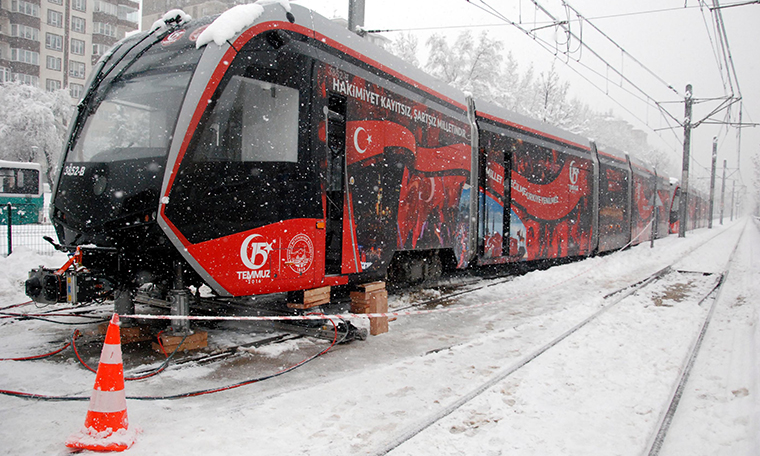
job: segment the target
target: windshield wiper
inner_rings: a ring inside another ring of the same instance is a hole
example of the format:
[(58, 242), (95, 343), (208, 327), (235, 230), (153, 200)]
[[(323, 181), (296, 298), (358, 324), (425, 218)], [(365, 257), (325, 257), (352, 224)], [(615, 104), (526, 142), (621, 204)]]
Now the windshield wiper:
[[(129, 47), (106, 71), (102, 71), (106, 64), (123, 45), (123, 43), (111, 53), (111, 57), (105, 59), (99, 67), (99, 71), (93, 80), (87, 92), (78, 105), (78, 115), (67, 145), (67, 152), (71, 149), (73, 140), (79, 136), (84, 124), (84, 119), (97, 108), (104, 98), (105, 93), (95, 99), (95, 96), (102, 83), (119, 64), (136, 48), (152, 36), (162, 28), (156, 28)], [(162, 40), (170, 33), (179, 28), (181, 24), (176, 23), (163, 30), (164, 32), (156, 36), (155, 40), (135, 55), (122, 69), (112, 80), (117, 80), (128, 69), (143, 55), (156, 44)]]

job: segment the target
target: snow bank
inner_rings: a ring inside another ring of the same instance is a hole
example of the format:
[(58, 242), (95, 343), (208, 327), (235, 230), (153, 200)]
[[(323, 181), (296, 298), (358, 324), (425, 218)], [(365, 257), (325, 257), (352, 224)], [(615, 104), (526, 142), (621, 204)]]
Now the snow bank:
[(29, 248), (24, 246), (17, 246), (9, 257), (0, 257), (0, 271), (4, 271), (0, 275), (0, 300), (7, 305), (23, 302), (28, 300), (24, 293), (24, 283), (28, 277), (28, 274), (31, 269), (41, 266), (53, 268), (58, 268), (65, 264), (68, 259), (66, 254), (58, 252), (51, 256), (38, 254)]
[[(456, 299), (459, 306), (495, 302), (490, 306), (397, 319), (388, 334), (336, 347), (307, 365), (275, 379), (224, 392), (177, 401), (128, 401), (130, 422), (145, 429), (128, 452), (130, 456), (164, 454), (239, 454), (241, 448), (255, 448), (257, 454), (355, 455), (371, 453), (531, 353), (601, 307), (604, 295), (648, 276), (710, 238), (710, 244), (678, 265), (678, 271), (709, 272), (724, 265), (740, 234), (743, 222), (708, 230), (696, 230), (683, 239), (674, 235), (656, 241), (654, 250), (645, 243), (622, 252), (532, 272), (508, 281), (494, 278), (492, 285)], [(581, 454), (589, 456), (639, 455), (658, 419), (665, 392), (670, 392), (695, 329), (708, 309), (688, 299), (679, 302), (671, 291), (697, 278), (700, 286), (675, 295), (701, 294), (710, 279), (691, 272), (677, 272), (655, 289), (641, 291), (506, 379), (393, 451), (392, 455), (443, 454)], [(756, 455), (758, 403), (758, 303), (760, 299), (760, 232), (750, 225), (723, 292), (668, 438), (661, 455)], [(162, 375), (126, 384), (127, 396), (162, 395), (226, 385), (273, 373), (327, 346), (329, 341), (304, 339), (257, 349), (209, 364), (172, 365)], [(87, 402), (28, 401), (0, 395), (0, 416), (5, 436), (0, 454), (62, 454), (67, 436), (82, 426)], [(47, 394), (85, 395), (91, 392), (95, 375), (81, 367), (71, 353), (39, 362), (0, 362), (0, 388)], [(34, 354), (64, 345), (73, 328), (32, 320), (17, 321), (0, 319), (0, 357)], [(23, 296), (18, 280), (41, 259), (58, 266), (63, 262), (21, 251), (0, 262), (0, 293)], [(226, 323), (210, 330), (210, 341), (220, 348), (252, 340), (253, 325)], [(427, 291), (413, 296), (391, 296), (389, 305), (396, 309), (446, 292)], [(12, 275), (20, 278), (12, 285), (3, 282)], [(82, 324), (84, 331), (96, 325)]]

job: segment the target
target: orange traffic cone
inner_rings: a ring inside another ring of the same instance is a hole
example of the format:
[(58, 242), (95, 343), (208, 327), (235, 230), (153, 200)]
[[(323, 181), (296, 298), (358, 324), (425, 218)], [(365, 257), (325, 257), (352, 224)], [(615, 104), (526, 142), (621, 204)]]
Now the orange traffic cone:
[(65, 443), (67, 447), (97, 451), (122, 451), (131, 447), (136, 438), (137, 431), (134, 427), (129, 429), (127, 416), (123, 369), (118, 315), (114, 313), (108, 328), (97, 371), (95, 383), (84, 425), (80, 431), (70, 436)]

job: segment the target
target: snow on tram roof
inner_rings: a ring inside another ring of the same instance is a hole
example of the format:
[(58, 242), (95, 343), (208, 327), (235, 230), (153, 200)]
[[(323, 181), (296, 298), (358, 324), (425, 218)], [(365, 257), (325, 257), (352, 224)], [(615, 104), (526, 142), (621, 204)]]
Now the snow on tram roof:
[(484, 100), (475, 99), (475, 107), (478, 116), (484, 117), (495, 122), (505, 123), (525, 131), (561, 140), (566, 143), (575, 145), (586, 150), (590, 150), (590, 139), (581, 135), (572, 133), (544, 122), (525, 116)]
[(291, 13), (291, 6), (289, 0), (259, 0), (254, 3), (235, 6), (227, 10), (217, 17), (200, 35), (196, 43), (196, 47), (199, 48), (213, 41), (216, 45), (221, 45), (255, 23), (264, 12), (264, 6), (275, 4), (279, 4), (286, 12)]

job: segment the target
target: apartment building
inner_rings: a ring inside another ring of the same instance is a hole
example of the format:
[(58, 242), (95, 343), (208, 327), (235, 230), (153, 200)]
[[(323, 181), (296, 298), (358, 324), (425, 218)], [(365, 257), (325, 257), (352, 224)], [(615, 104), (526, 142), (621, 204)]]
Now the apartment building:
[(143, 0), (142, 9), (141, 29), (146, 30), (150, 28), (155, 21), (163, 17), (166, 12), (175, 9), (181, 9), (194, 18), (217, 15), (236, 5), (241, 4), (252, 3), (253, 0), (210, 0), (206, 1), (202, 0)]
[(0, 82), (15, 80), (49, 90), (68, 89), (73, 101), (78, 101), (83, 94), (85, 81), (92, 67), (107, 50), (127, 33), (137, 29), (139, 21), (139, 5), (137, 1), (127, 0), (0, 0)]

